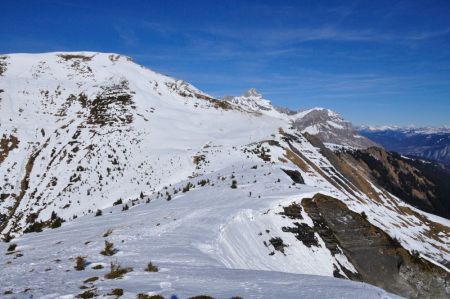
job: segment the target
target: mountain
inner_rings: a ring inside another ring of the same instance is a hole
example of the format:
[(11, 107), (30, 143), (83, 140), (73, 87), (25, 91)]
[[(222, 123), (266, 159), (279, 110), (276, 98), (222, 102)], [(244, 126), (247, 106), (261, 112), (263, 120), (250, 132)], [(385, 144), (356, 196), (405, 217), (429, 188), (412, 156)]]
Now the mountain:
[[(368, 149), (347, 144), (361, 138), (353, 133), (342, 140), (328, 131), (346, 121), (330, 111), (281, 113), (253, 89), (238, 98), (216, 99), (186, 82), (156, 73), (121, 55), (89, 52), (59, 53), (14, 54), (1, 56), (0, 92), (0, 235), (5, 242), (0, 243), (1, 294), (8, 298), (46, 297), (81, 298), (122, 294), (127, 298), (147, 298), (151, 295), (185, 298), (202, 295), (223, 298), (323, 297), (332, 298), (397, 298), (392, 293), (412, 298), (445, 298), (449, 297), (450, 221), (422, 210), (381, 182), (366, 160), (354, 154)], [(427, 175), (415, 166), (404, 166), (405, 175), (425, 182)], [(333, 135), (339, 146), (329, 146)], [(411, 184), (397, 184), (403, 191)]]
[(323, 108), (315, 108), (302, 111), (293, 111), (287, 108), (273, 107), (270, 101), (264, 98), (262, 94), (255, 89), (250, 89), (241, 96), (227, 96), (223, 99), (232, 105), (237, 106), (248, 112), (259, 113), (275, 117), (292, 123), (292, 126), (301, 132), (315, 135), (331, 148), (349, 147), (356, 148), (366, 148), (378, 145), (366, 138), (358, 134), (351, 123), (346, 121), (337, 113), (331, 110)]
[(372, 146), (376, 146), (376, 144), (370, 140), (358, 134), (351, 123), (346, 121), (337, 113), (328, 109), (320, 108), (314, 108), (299, 113), (296, 115), (296, 119), (293, 124), (294, 127), (303, 132), (318, 136), (322, 141), (331, 145), (331, 146), (336, 145), (359, 148), (367, 148)]
[(262, 112), (266, 113), (270, 112), (274, 113), (276, 111), (269, 100), (263, 98), (262, 94), (255, 89), (256, 88), (251, 88), (242, 95), (237, 97), (229, 96), (224, 97), (223, 101), (224, 100), (243, 109), (244, 110), (250, 112)]
[(450, 165), (450, 128), (446, 127), (439, 128), (425, 127), (420, 128), (410, 127), (382, 126), (384, 127), (362, 127), (358, 130), (360, 134), (382, 145), (389, 150), (398, 152), (405, 155), (409, 155), (444, 163)]

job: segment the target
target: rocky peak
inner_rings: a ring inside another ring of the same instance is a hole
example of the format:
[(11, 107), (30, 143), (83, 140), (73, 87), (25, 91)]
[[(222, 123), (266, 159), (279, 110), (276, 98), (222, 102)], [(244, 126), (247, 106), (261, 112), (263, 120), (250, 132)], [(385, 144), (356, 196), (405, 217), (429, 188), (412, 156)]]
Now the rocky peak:
[(236, 97), (228, 96), (223, 99), (235, 105), (237, 105), (241, 108), (249, 112), (255, 112), (270, 111), (274, 110), (274, 109), (270, 101), (264, 98), (262, 94), (254, 88), (248, 90), (241, 96)]
[(251, 88), (245, 92), (243, 96), (246, 97), (254, 97), (263, 99), (262, 98), (262, 94), (257, 90), (255, 89), (257, 88)]
[(303, 132), (306, 133), (317, 136), (322, 142), (342, 146), (348, 146), (358, 148), (366, 148), (372, 146), (376, 146), (376, 144), (368, 139), (358, 134), (351, 123), (347, 121), (339, 114), (331, 110), (323, 108), (314, 108), (300, 112), (295, 115), (293, 123), (294, 127)]

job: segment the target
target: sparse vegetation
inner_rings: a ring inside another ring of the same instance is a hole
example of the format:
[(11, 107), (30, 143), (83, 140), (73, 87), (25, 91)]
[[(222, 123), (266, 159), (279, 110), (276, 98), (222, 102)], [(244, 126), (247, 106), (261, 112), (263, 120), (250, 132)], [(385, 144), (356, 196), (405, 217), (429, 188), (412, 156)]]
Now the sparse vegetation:
[(85, 299), (93, 298), (97, 296), (97, 294), (95, 290), (86, 290), (86, 291), (82, 293), (77, 295), (76, 298), (80, 298)]
[(2, 240), (6, 243), (10, 242), (14, 237), (8, 232), (9, 233), (7, 233), (3, 236)]
[(183, 187), (182, 192), (185, 193), (189, 191), (191, 189), (189, 188), (194, 188), (195, 186), (191, 183), (189, 181), (185, 187)]
[(99, 209), (97, 209), (95, 216), (102, 216), (102, 211)]
[(74, 59), (80, 59), (84, 61), (89, 61), (94, 57), (92, 56), (87, 56), (79, 54), (59, 54), (58, 56), (64, 60), (67, 61)]
[(364, 211), (361, 213), (361, 217), (365, 220), (367, 220), (367, 216), (365, 212)]
[(8, 252), (11, 252), (15, 250), (17, 246), (17, 244), (13, 243), (12, 244), (11, 243), (7, 249)]
[(116, 296), (118, 297), (123, 296), (124, 292), (123, 289), (119, 288), (115, 288), (117, 289), (113, 289), (108, 295)]
[(113, 206), (119, 205), (123, 203), (122, 199), (121, 198), (117, 200), (113, 203)]
[(283, 212), (282, 212), (279, 214), (287, 217), (291, 219), (303, 219), (303, 217), (301, 213), (302, 212), (302, 208), (301, 205), (295, 202), (294, 202), (289, 205), (290, 206), (283, 207)]
[(164, 297), (158, 294), (159, 295), (150, 295), (141, 293), (137, 295), (137, 299), (164, 299)]
[(105, 240), (105, 245), (104, 249), (100, 252), (101, 254), (106, 256), (110, 256), (114, 255), (117, 251), (118, 250), (114, 249), (114, 244)]
[(237, 187), (237, 181), (236, 180), (232, 180), (231, 188), (234, 189), (238, 188)]
[(98, 280), (98, 277), (93, 277), (89, 278), (82, 282), (85, 283), (90, 283)]
[(118, 279), (122, 278), (125, 274), (130, 272), (133, 271), (133, 268), (129, 267), (122, 267), (117, 263), (111, 262), (111, 268), (109, 273), (105, 274), (105, 278), (108, 279)]
[(99, 270), (104, 268), (103, 265), (99, 264), (100, 265), (96, 265), (92, 267), (92, 269)]
[(274, 237), (269, 240), (272, 245), (273, 246), (275, 250), (282, 252), (284, 255), (284, 248), (288, 246), (284, 244), (283, 240), (279, 237)]
[(145, 271), (150, 272), (158, 272), (159, 270), (159, 268), (151, 262), (150, 261), (145, 269)]
[(126, 204), (122, 207), (122, 211), (124, 211), (129, 210), (129, 206)]
[(113, 231), (112, 229), (108, 229), (103, 235), (103, 237), (107, 237), (111, 235)]
[(85, 270), (86, 262), (85, 257), (81, 256), (77, 256), (75, 260), (75, 267), (74, 265), (75, 270), (80, 271)]
[(43, 223), (41, 221), (37, 221), (28, 226), (24, 231), (24, 233), (41, 232), (42, 232), (43, 227)]
[(199, 181), (198, 184), (199, 185), (203, 187), (204, 186), (210, 183), (210, 180), (208, 179), (203, 179)]
[(63, 219), (59, 217), (57, 217), (51, 224), (51, 228), (54, 229), (60, 227), (62, 225)]

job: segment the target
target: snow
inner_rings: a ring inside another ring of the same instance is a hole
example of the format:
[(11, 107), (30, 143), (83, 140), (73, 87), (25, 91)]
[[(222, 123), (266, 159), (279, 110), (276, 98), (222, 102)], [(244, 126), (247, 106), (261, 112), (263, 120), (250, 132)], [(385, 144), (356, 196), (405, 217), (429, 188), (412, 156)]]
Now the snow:
[[(102, 216), (85, 216), (64, 224), (61, 228), (26, 235), (14, 240), (23, 256), (16, 259), (11, 256), (0, 255), (1, 263), (6, 265), (0, 269), (2, 280), (1, 291), (10, 290), (24, 298), (30, 293), (38, 297), (42, 296), (71, 298), (80, 292), (79, 285), (94, 285), (98, 293), (103, 295), (115, 288), (122, 288), (125, 293), (124, 298), (135, 298), (137, 293), (160, 294), (167, 298), (173, 295), (183, 298), (201, 294), (205, 294), (218, 298), (229, 298), (234, 295), (246, 298), (297, 298), (301, 296), (312, 298), (359, 298), (363, 294), (369, 298), (398, 298), (380, 289), (364, 284), (327, 277), (297, 274), (315, 270), (319, 274), (330, 274), (321, 256), (299, 247), (290, 247), (286, 250), (294, 255), (301, 250), (304, 260), (288, 256), (287, 264), (279, 265), (284, 256), (278, 252), (272, 256), (268, 256), (268, 250), (261, 242), (269, 236), (258, 236), (258, 232), (263, 229), (279, 229), (271, 232), (270, 236), (281, 234), (278, 225), (284, 220), (273, 212), (264, 219), (254, 219), (256, 226), (248, 222), (249, 218), (262, 218), (267, 207), (290, 202), (293, 194), (305, 192), (305, 196), (313, 195), (307, 189), (269, 185), (274, 177), (283, 175), (279, 170), (272, 175), (263, 177), (256, 185), (241, 186), (233, 191), (229, 186), (230, 179), (223, 181), (214, 174), (207, 176), (215, 185), (215, 196), (211, 196), (212, 186), (199, 187), (175, 196), (171, 201), (151, 197), (150, 203), (143, 203), (147, 199), (125, 211), (121, 211), (121, 206), (105, 209)], [(102, 277), (109, 271), (109, 263), (113, 261), (134, 269), (122, 279), (109, 280)], [(245, 251), (234, 250), (235, 243), (248, 246), (262, 257), (253, 259), (256, 264), (243, 267), (225, 262), (237, 263), (248, 257)], [(112, 242), (118, 251), (113, 257), (100, 255), (105, 240)], [(74, 257), (84, 255), (89, 264), (84, 271), (74, 271)], [(243, 178), (238, 178), (242, 183), (253, 177), (254, 170), (246, 163)], [(161, 269), (158, 273), (149, 273), (142, 270), (150, 260)], [(306, 263), (301, 271), (291, 266), (287, 272), (282, 267), (295, 260), (299, 263)], [(247, 196), (250, 189), (254, 194), (264, 189), (264, 194), (261, 198)], [(82, 282), (91, 277), (100, 277), (92, 284)], [(109, 228), (113, 232), (107, 237), (102, 236)], [(103, 265), (105, 269), (97, 270), (92, 268), (97, 265)], [(6, 251), (6, 244), (1, 243), (0, 251)], [(327, 250), (323, 245), (319, 250), (325, 255)], [(241, 243), (243, 236), (248, 236), (247, 243)], [(238, 222), (243, 222), (239, 229), (234, 225)], [(269, 164), (263, 167), (274, 172)], [(25, 288), (32, 289), (21, 295)], [(183, 182), (174, 187), (184, 186)]]
[[(23, 256), (0, 254), (1, 293), (11, 289), (17, 297), (32, 295), (44, 298), (70, 298), (81, 292), (79, 288), (88, 277), (101, 277), (93, 284), (102, 296), (117, 286), (125, 290), (125, 298), (135, 298), (137, 293), (148, 292), (183, 298), (203, 294), (221, 298), (240, 296), (247, 298), (362, 298), (395, 298), (382, 290), (365, 284), (332, 278), (335, 267), (356, 271), (345, 255), (332, 255), (318, 234), (319, 246), (308, 248), (290, 233), (281, 231), (283, 226), (292, 225), (293, 220), (280, 216), (282, 207), (320, 193), (336, 197), (346, 203), (355, 212), (365, 212), (372, 223), (398, 239), (408, 250), (416, 250), (436, 262), (450, 257), (450, 253), (438, 250), (447, 245), (447, 235), (438, 240), (427, 234), (429, 228), (423, 219), (450, 226), (449, 221), (414, 209), (393, 196), (382, 196), (383, 206), (346, 181), (355, 194), (339, 189), (328, 180), (337, 171), (324, 156), (290, 125), (292, 120), (308, 113), (303, 111), (291, 117), (278, 112), (255, 90), (229, 101), (232, 109), (223, 109), (217, 106), (217, 101), (186, 82), (156, 73), (132, 62), (126, 57), (110, 53), (77, 52), (73, 53), (9, 54), (7, 71), (1, 77), (0, 136), (15, 135), (20, 142), (0, 165), (0, 176), (4, 183), (1, 192), (19, 194), (30, 156), (36, 155), (28, 180), (29, 186), (7, 226), (17, 238), (13, 241)], [(133, 103), (123, 106), (114, 103), (108, 111), (115, 123), (104, 125), (90, 122), (93, 113), (78, 100), (68, 101), (72, 96), (87, 95), (89, 99), (104, 96), (113, 86), (120, 95), (130, 95)], [(66, 221), (60, 228), (22, 235), (28, 224), (25, 216), (38, 212), (38, 220), (48, 220), (53, 210)], [(287, 145), (282, 131), (299, 138), (291, 143), (321, 172), (311, 167), (304, 171), (285, 157)], [(112, 281), (103, 278), (113, 260), (135, 269), (122, 279)], [(119, 251), (111, 258), (100, 254), (105, 239), (112, 241)], [(294, 169), (300, 171), (306, 185), (296, 184), (280, 169)], [(395, 209), (400, 205), (413, 209), (421, 216), (403, 220)], [(85, 256), (90, 265), (83, 271), (73, 270), (75, 256)], [(269, 241), (271, 237), (281, 237), (287, 246), (284, 253), (275, 250)], [(5, 213), (15, 205), (12, 197), (0, 203), (0, 213)], [(142, 270), (150, 260), (160, 267), (160, 273), (148, 273)], [(127, 212), (112, 204), (120, 198), (131, 207)], [(270, 161), (265, 161), (256, 153), (262, 147), (269, 152)], [(184, 193), (180, 190), (189, 182), (197, 186)], [(304, 211), (302, 223), (312, 226), (311, 220)], [(92, 216), (97, 209), (103, 209), (103, 217)], [(61, 55), (86, 56), (66, 60)], [(108, 229), (114, 230), (110, 237), (101, 237)], [(8, 244), (0, 243), (0, 252), (5, 252)], [(197, 184), (207, 178), (210, 182), (203, 187)], [(237, 181), (237, 189), (230, 188), (233, 178)], [(91, 269), (98, 264), (106, 266), (103, 270)], [(132, 122), (123, 121), (124, 116), (132, 116)], [(340, 127), (339, 122), (331, 122), (329, 126)], [(340, 116), (329, 110), (331, 117)], [(384, 193), (373, 186), (378, 194)], [(167, 201), (167, 191), (172, 199)]]

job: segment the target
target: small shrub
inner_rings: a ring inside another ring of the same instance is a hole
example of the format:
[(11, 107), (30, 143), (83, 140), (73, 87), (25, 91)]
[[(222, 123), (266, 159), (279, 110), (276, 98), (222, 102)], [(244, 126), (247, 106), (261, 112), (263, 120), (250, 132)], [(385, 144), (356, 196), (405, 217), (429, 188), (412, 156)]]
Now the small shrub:
[(123, 268), (117, 263), (115, 263), (111, 262), (111, 268), (109, 273), (105, 274), (105, 278), (108, 279), (119, 279), (123, 277), (126, 273), (133, 271), (134, 270), (130, 267)]
[(8, 252), (11, 252), (15, 250), (17, 246), (17, 244), (13, 243), (12, 244), (11, 243), (7, 249)]
[(112, 234), (113, 230), (112, 229), (108, 229), (103, 235), (103, 237), (107, 237)]
[(119, 199), (113, 203), (113, 206), (119, 205), (123, 203), (122, 199), (121, 198)]
[(51, 228), (54, 229), (60, 227), (63, 221), (63, 219), (59, 217), (57, 217), (52, 221), (51, 226)]
[(43, 227), (43, 223), (40, 221), (36, 222), (35, 222), (29, 226), (24, 230), (24, 233), (38, 232), (42, 232)]
[(75, 260), (75, 267), (74, 267), (77, 271), (81, 271), (85, 269), (86, 262), (85, 257), (79, 256), (77, 256)]
[(231, 188), (234, 189), (238, 188), (237, 187), (237, 181), (236, 180), (232, 180)]
[(182, 192), (185, 193), (189, 191), (190, 189), (191, 188), (196, 187), (194, 185), (189, 182), (188, 182), (186, 186), (184, 188), (183, 186)]
[(3, 236), (2, 240), (7, 243), (11, 241), (14, 237), (9, 233), (9, 232)]
[(205, 187), (205, 185), (210, 183), (209, 178), (208, 180), (204, 179), (203, 179), (201, 180), (197, 183), (197, 184), (203, 187), (204, 185)]
[(364, 220), (368, 220), (366, 219), (368, 218), (365, 212), (363, 211), (361, 214), (361, 215)]
[(108, 295), (116, 296), (121, 297), (119, 296), (123, 296), (124, 292), (123, 289), (117, 288), (115, 289), (113, 289)]
[(126, 204), (122, 207), (122, 211), (125, 211), (129, 209), (129, 206)]
[(103, 265), (99, 264), (100, 265), (93, 266), (92, 269), (99, 270), (104, 268)]
[(188, 299), (214, 299), (213, 297), (205, 295), (201, 295), (197, 296), (191, 297)]
[(77, 295), (76, 298), (80, 298), (85, 299), (93, 298), (97, 296), (97, 294), (95, 290), (88, 290), (82, 293)]
[(157, 272), (159, 271), (158, 267), (151, 262), (150, 261), (145, 269), (145, 271), (150, 272)]
[(98, 280), (98, 277), (93, 277), (89, 278), (82, 282), (85, 283), (90, 283)]
[(99, 209), (97, 209), (95, 216), (102, 216), (102, 211)]
[(158, 294), (159, 295), (153, 295), (143, 294), (141, 293), (137, 295), (137, 299), (164, 299), (164, 297)]
[(105, 241), (105, 245), (104, 250), (103, 249), (100, 253), (103, 255), (107, 256), (111, 256), (115, 254), (116, 252), (116, 250), (114, 248), (114, 244), (111, 242)]

